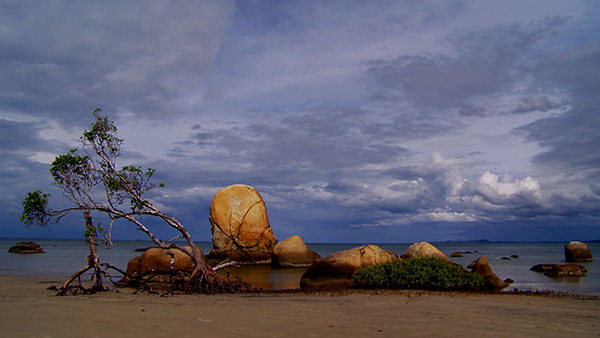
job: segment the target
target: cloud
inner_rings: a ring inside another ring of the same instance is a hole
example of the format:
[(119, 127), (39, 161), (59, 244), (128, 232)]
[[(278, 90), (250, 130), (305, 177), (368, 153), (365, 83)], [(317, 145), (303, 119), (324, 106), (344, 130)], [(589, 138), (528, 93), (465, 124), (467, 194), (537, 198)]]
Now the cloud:
[[(89, 125), (89, 112), (99, 105), (115, 120), (126, 145), (122, 164), (137, 163), (159, 169), (156, 179), (167, 187), (152, 192), (152, 199), (193, 227), (193, 234), (208, 240), (207, 212), (212, 196), (225, 185), (243, 183), (255, 186), (265, 198), (273, 228), (283, 236), (299, 233), (317, 241), (403, 238), (408, 241), (435, 231), (439, 238), (472, 236), (464, 229), (496, 229), (506, 225), (536, 224), (541, 229), (545, 221), (598, 225), (598, 188), (591, 183), (599, 176), (597, 100), (599, 86), (597, 19), (578, 4), (517, 2), (483, 3), (422, 1), (398, 4), (394, 2), (214, 2), (188, 3), (135, 1), (126, 3), (78, 4), (49, 3), (33, 6), (17, 1), (0, 6), (0, 135), (2, 203), (16, 216), (25, 191), (50, 186), (46, 163), (75, 145), (82, 129)], [(32, 175), (49, 181), (31, 180)]]
[(509, 92), (523, 81), (523, 72), (529, 72), (532, 65), (529, 59), (532, 49), (564, 24), (565, 20), (556, 18), (533, 23), (526, 25), (515, 24), (490, 28), (476, 29), (461, 33), (454, 33), (446, 38), (456, 52), (452, 54), (435, 53), (416, 55), (401, 55), (391, 60), (376, 60), (369, 63), (369, 72), (375, 84), (373, 98), (390, 98), (394, 100), (409, 100), (421, 109), (428, 109), (449, 111), (455, 110), (466, 116), (496, 113), (478, 103), (481, 97), (492, 96), (502, 92)]
[(50, 116), (64, 122), (83, 121), (80, 117), (100, 105), (108, 110), (132, 112), (137, 116), (156, 117), (180, 113), (185, 105), (181, 99), (191, 91), (203, 91), (205, 78), (209, 76), (232, 10), (228, 1), (187, 3), (156, 1), (134, 1), (125, 3), (108, 1), (101, 4), (45, 3), (33, 6), (18, 2), (5, 5), (0, 13), (3, 31), (0, 41), (0, 49), (4, 51), (0, 56), (0, 110)]
[(548, 171), (561, 172), (564, 176), (581, 175), (587, 178), (597, 177), (600, 172), (600, 154), (597, 150), (600, 145), (600, 118), (597, 112), (597, 108), (600, 104), (600, 99), (597, 94), (600, 90), (600, 64), (596, 61), (600, 60), (600, 46), (596, 44), (572, 48), (553, 54), (542, 60), (537, 68), (535, 81), (532, 85), (541, 87), (548, 91), (563, 92), (563, 100), (568, 104), (568, 108), (558, 114), (537, 120), (516, 129), (515, 132), (523, 135), (529, 140), (542, 146), (545, 150), (534, 157), (534, 161)]
[(559, 109), (563, 107), (561, 104), (553, 102), (546, 96), (537, 97), (533, 96), (525, 97), (520, 105), (511, 112), (517, 114), (524, 114), (534, 112), (541, 112), (545, 113), (554, 110)]

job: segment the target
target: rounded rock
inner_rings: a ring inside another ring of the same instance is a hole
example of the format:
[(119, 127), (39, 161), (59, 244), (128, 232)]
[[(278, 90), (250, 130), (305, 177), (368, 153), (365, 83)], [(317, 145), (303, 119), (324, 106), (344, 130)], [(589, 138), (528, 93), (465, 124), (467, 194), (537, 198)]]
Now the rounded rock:
[(306, 267), (311, 265), (321, 259), (320, 255), (309, 249), (303, 241), (300, 236), (295, 235), (280, 242), (273, 248), (273, 255), (274, 261), (277, 265), (287, 267)]
[(214, 196), (210, 209), (211, 228), (213, 248), (208, 258), (214, 260), (221, 260), (226, 259), (250, 263), (271, 263), (271, 252), (277, 241), (271, 229), (267, 215), (265, 203), (258, 191), (252, 187), (245, 185), (238, 184), (223, 188)]
[(567, 244), (564, 248), (565, 254), (565, 262), (589, 262), (593, 261), (592, 253), (588, 246), (584, 243), (579, 241), (572, 241)]
[(452, 262), (449, 258), (438, 249), (434, 246), (427, 242), (418, 242), (420, 243), (415, 243), (410, 246), (399, 258), (406, 259), (411, 258), (417, 256), (431, 256), (439, 258), (447, 262)]
[(351, 278), (354, 271), (364, 267), (390, 262), (398, 259), (398, 256), (392, 252), (381, 248), (375, 245), (367, 245), (334, 253), (326, 258), (311, 265), (302, 277), (300, 283), (301, 289), (322, 289), (345, 288), (353, 285)]

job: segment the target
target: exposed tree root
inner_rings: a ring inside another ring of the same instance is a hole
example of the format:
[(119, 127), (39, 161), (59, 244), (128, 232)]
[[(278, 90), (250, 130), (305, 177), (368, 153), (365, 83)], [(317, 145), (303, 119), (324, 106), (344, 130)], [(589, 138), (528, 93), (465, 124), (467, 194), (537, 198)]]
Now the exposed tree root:
[(239, 293), (254, 292), (258, 291), (255, 287), (250, 284), (237, 279), (233, 279), (219, 275), (214, 271), (207, 270), (205, 273), (198, 273), (193, 276), (189, 272), (176, 271), (165, 273), (149, 272), (141, 276), (127, 276), (131, 279), (128, 284), (137, 288), (137, 292), (141, 292), (156, 293), (158, 289), (164, 293), (174, 293), (178, 292), (191, 294), (190, 293), (214, 294), (221, 293)]

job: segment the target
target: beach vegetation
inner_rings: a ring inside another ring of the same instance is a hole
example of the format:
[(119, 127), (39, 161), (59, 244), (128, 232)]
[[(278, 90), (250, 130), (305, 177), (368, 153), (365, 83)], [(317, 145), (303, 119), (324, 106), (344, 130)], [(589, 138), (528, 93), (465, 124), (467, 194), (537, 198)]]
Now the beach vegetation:
[[(28, 193), (23, 202), (23, 211), (21, 217), (23, 223), (44, 226), (55, 223), (68, 214), (74, 212), (83, 212), (85, 223), (84, 236), (89, 243), (90, 254), (87, 258), (88, 264), (68, 278), (58, 290), (62, 296), (72, 289), (93, 292), (105, 290), (102, 284), (102, 276), (113, 280), (106, 270), (113, 269), (125, 274), (125, 272), (107, 263), (100, 264), (95, 242), (100, 235), (110, 245), (113, 224), (118, 220), (126, 220), (148, 236), (159, 247), (165, 249), (178, 249), (190, 256), (194, 263), (193, 272), (174, 272), (166, 284), (183, 291), (208, 293), (223, 292), (233, 292), (248, 286), (238, 283), (234, 283), (218, 274), (206, 263), (203, 253), (195, 244), (185, 226), (174, 217), (163, 212), (147, 198), (147, 193), (156, 188), (164, 187), (163, 183), (156, 185), (152, 181), (157, 170), (130, 164), (119, 166), (119, 158), (121, 154), (123, 141), (117, 134), (117, 126), (97, 109), (93, 113), (94, 120), (89, 130), (84, 131), (80, 139), (80, 148), (68, 150), (66, 154), (57, 156), (50, 166), (50, 172), (56, 185), (70, 202), (70, 207), (58, 209), (51, 208), (49, 202), (50, 195), (39, 190)], [(142, 216), (157, 219), (178, 232), (179, 236), (168, 241), (158, 238), (147, 224), (142, 221)], [(110, 223), (107, 229), (95, 225), (92, 220), (92, 213), (100, 213), (109, 217)], [(88, 288), (82, 287), (81, 282), (77, 286), (70, 285), (76, 280), (80, 281), (81, 275), (92, 269), (92, 285)], [(187, 246), (176, 244), (175, 239), (185, 239)]]
[(443, 290), (481, 290), (484, 286), (484, 280), (479, 274), (468, 272), (462, 266), (447, 262), (436, 257), (428, 256), (415, 256), (415, 257), (362, 268), (354, 272), (352, 278), (355, 283), (358, 287), (371, 288), (410, 289)]

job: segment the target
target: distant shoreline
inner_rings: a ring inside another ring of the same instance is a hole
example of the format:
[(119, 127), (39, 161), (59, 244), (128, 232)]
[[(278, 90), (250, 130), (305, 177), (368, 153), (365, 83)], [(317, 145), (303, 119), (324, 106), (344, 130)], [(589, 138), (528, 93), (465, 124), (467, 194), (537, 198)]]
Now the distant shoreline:
[[(429, 243), (436, 244), (443, 243), (441, 244), (482, 243), (498, 244), (507, 243), (515, 244), (538, 243), (562, 243), (566, 244), (572, 241), (581, 241), (587, 243), (600, 243), (600, 239), (590, 240), (574, 238), (573, 239), (559, 240), (524, 241), (490, 240), (485, 239), (471, 240), (454, 240), (432, 241), (428, 241)], [(419, 239), (412, 242), (304, 242), (308, 245), (354, 245), (359, 246), (367, 244), (384, 245), (410, 245), (413, 243), (421, 241)], [(60, 241), (64, 240), (71, 241), (80, 241), (85, 242), (85, 238), (71, 238), (25, 237), (0, 237), (0, 240), (30, 241), (43, 240), (55, 240)], [(151, 239), (113, 239), (114, 242), (125, 241), (148, 242), (152, 243)], [(211, 240), (197, 240), (198, 243), (212, 243)], [(177, 240), (178, 243), (186, 243), (185, 240)]]

